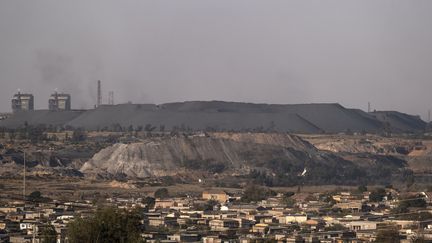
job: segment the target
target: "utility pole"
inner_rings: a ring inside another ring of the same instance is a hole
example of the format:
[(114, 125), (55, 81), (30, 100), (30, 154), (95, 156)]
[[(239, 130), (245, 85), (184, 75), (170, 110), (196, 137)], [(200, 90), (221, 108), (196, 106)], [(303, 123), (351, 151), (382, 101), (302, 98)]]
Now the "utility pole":
[(368, 103), (368, 113), (372, 112), (371, 111), (371, 105), (369, 101)]
[(32, 230), (32, 243), (35, 243), (35, 239), (36, 231), (35, 233), (36, 229), (36, 224), (34, 224)]
[(26, 196), (26, 154), (24, 150), (23, 157), (24, 164), (23, 177), (23, 198), (25, 204)]

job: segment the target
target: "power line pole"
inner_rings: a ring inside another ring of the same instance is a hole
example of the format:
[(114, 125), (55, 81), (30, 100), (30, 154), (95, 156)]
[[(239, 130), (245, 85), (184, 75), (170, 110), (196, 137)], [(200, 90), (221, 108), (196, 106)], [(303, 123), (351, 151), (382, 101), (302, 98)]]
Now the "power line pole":
[(26, 154), (24, 151), (23, 156), (24, 164), (23, 179), (23, 199), (25, 203), (26, 197)]
[(35, 235), (36, 231), (35, 233), (36, 229), (36, 224), (33, 225), (32, 234), (32, 243), (35, 243), (35, 237), (36, 233)]

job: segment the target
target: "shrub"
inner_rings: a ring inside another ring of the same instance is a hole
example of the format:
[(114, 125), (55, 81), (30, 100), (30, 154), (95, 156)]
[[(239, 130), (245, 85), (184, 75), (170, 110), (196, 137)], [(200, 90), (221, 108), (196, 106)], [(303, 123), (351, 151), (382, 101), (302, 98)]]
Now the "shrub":
[(142, 218), (140, 211), (138, 210), (132, 212), (128, 212), (124, 210), (120, 210), (116, 208), (101, 208), (103, 209), (98, 209), (94, 216), (87, 218), (77, 218), (68, 224), (68, 237), (70, 243), (93, 242), (128, 242), (132, 243), (139, 242), (143, 242), (140, 238), (141, 229), (141, 225), (140, 221)]
[(160, 188), (156, 190), (154, 194), (154, 197), (157, 198), (164, 199), (169, 197), (169, 193), (167, 188)]

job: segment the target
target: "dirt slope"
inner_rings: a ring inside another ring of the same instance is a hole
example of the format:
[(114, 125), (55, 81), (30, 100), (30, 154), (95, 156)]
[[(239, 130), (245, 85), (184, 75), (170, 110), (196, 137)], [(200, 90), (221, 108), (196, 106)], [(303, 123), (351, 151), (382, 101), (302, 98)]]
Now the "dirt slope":
[(312, 184), (350, 184), (362, 181), (386, 181), (391, 179), (392, 174), (405, 166), (404, 160), (398, 160), (385, 156), (368, 156), (362, 155), (344, 158), (335, 154), (318, 150), (311, 144), (294, 135), (282, 134), (267, 134), (259, 133), (253, 134), (221, 133), (207, 135), (171, 137), (167, 138), (153, 138), (145, 142), (126, 144), (116, 144), (102, 150), (84, 164), (80, 171), (88, 176), (105, 176), (109, 177), (124, 176), (134, 178), (187, 175), (192, 176), (198, 174), (207, 178), (211, 178), (215, 176), (229, 180), (236, 178), (254, 180), (260, 183), (271, 185), (292, 185), (297, 184), (301, 181)]

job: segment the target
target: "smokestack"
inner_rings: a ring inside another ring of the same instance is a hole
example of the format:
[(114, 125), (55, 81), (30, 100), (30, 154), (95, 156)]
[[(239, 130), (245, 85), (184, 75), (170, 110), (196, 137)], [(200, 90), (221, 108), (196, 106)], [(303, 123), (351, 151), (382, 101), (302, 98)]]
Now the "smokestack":
[(101, 81), (99, 80), (98, 79), (97, 88), (97, 107), (99, 107), (101, 105), (102, 101), (101, 85)]
[(371, 105), (369, 101), (368, 103), (368, 113), (372, 112), (371, 111)]
[(112, 91), (109, 92), (108, 103), (110, 105), (114, 105), (114, 92)]

